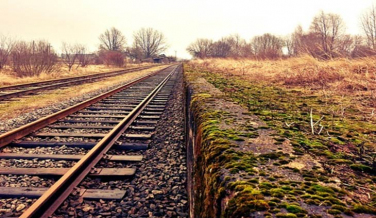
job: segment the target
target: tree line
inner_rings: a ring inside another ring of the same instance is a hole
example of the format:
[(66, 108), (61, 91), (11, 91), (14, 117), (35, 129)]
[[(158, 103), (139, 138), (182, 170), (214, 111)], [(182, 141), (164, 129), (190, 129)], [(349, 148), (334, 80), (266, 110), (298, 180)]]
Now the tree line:
[(99, 46), (98, 51), (92, 54), (88, 54), (88, 48), (84, 45), (79, 43), (71, 44), (73, 43), (62, 42), (60, 55), (59, 56), (49, 42), (44, 40), (30, 41), (14, 40), (10, 37), (6, 36), (0, 34), (0, 71), (8, 65), (17, 76), (21, 77), (38, 75), (42, 73), (49, 73), (55, 71), (63, 64), (67, 67), (70, 72), (73, 67), (84, 67), (90, 64), (102, 64), (119, 66), (120, 67), (125, 65), (127, 59), (136, 62), (147, 59), (151, 59), (159, 56), (168, 48), (166, 38), (162, 32), (151, 28), (143, 28), (133, 34), (133, 44), (128, 47), (126, 38), (121, 31), (114, 27), (105, 31), (98, 37), (99, 41)]
[(212, 57), (225, 58), (229, 57), (238, 58), (275, 59), (285, 57), (292, 57), (307, 54), (319, 59), (328, 59), (342, 57), (352, 58), (376, 55), (376, 6), (373, 6), (363, 13), (360, 19), (361, 29), (364, 35), (351, 35), (346, 33), (345, 28), (345, 23), (339, 14), (327, 13), (322, 11), (314, 17), (308, 30), (304, 32), (302, 27), (298, 26), (294, 32), (284, 37), (277, 36), (269, 33), (254, 37), (248, 42), (237, 34), (224, 37), (217, 41), (209, 39), (198, 39), (187, 47), (187, 51), (195, 58), (208, 58)]

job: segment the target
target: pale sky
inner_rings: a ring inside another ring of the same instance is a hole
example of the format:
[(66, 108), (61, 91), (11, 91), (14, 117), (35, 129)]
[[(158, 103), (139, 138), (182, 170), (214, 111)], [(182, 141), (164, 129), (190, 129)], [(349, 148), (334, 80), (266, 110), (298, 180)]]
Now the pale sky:
[(302, 25), (304, 30), (307, 30), (314, 16), (321, 10), (325, 12), (339, 14), (345, 22), (347, 27), (347, 33), (354, 34), (362, 34), (359, 20), (362, 13), (368, 8), (375, 4), (376, 0), (260, 0), (256, 1), (248, 0), (234, 0), (230, 1), (212, 0), (0, 0), (0, 33), (9, 36), (24, 40), (34, 40), (43, 39), (50, 42), (58, 52), (63, 41), (70, 43), (81, 43), (87, 45), (91, 51), (95, 51), (99, 44), (98, 36), (108, 28), (116, 27), (126, 36), (128, 45), (132, 45), (132, 37), (133, 33), (143, 27), (151, 27), (164, 33), (170, 47), (166, 52), (167, 55), (174, 55), (177, 50), (177, 57), (190, 58), (190, 56), (186, 51), (186, 47), (198, 38), (209, 38), (217, 40), (222, 37), (237, 33), (248, 41), (254, 36), (269, 33), (283, 36), (293, 32), (297, 25)]

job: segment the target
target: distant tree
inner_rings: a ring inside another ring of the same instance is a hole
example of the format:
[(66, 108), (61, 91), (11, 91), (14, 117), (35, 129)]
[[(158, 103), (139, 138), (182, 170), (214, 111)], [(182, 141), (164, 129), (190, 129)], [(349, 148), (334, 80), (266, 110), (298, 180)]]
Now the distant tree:
[(247, 43), (245, 39), (241, 38), (239, 34), (234, 34), (224, 38), (223, 41), (225, 41), (231, 48), (229, 56), (235, 58), (244, 57), (248, 57), (252, 56), (252, 50), (250, 45), (248, 44)]
[(376, 6), (374, 5), (368, 9), (361, 17), (361, 26), (364, 33), (366, 37), (366, 41), (369, 47), (373, 48), (371, 49), (376, 49)]
[(119, 67), (121, 67), (125, 65), (125, 59), (124, 54), (118, 51), (107, 51), (103, 50), (99, 52), (99, 57), (102, 61), (103, 63), (107, 65), (111, 65)]
[(30, 42), (18, 41), (14, 46), (11, 54), (12, 60), (12, 67), (15, 72), (17, 76), (21, 77), (38, 75), (42, 73), (50, 73), (55, 69), (57, 61), (57, 56), (49, 42), (43, 41), (34, 41)]
[(293, 34), (291, 34), (284, 37), (284, 46), (285, 46), (287, 50), (287, 54), (289, 57), (294, 56), (296, 55), (295, 50), (295, 46), (294, 41)]
[(119, 51), (123, 51), (125, 47), (126, 41), (126, 39), (124, 35), (119, 30), (114, 27), (110, 28), (112, 29), (108, 29), (103, 33), (99, 36), (100, 44), (100, 50)]
[(212, 53), (213, 45), (213, 40), (209, 39), (197, 39), (197, 40), (189, 45), (186, 50), (194, 57), (203, 59), (206, 58), (211, 57)]
[(231, 46), (226, 40), (222, 38), (221, 40), (217, 41), (212, 44), (211, 56), (214, 57), (225, 58), (230, 56), (231, 54)]
[(80, 48), (78, 44), (69, 44), (65, 42), (63, 42), (62, 45), (62, 57), (61, 57), (64, 63), (68, 68), (68, 71), (72, 71), (71, 70), (77, 59), (80, 51)]
[(271, 34), (267, 33), (265, 35), (259, 36), (254, 37), (251, 41), (252, 48), (254, 53), (257, 58), (266, 59), (273, 59), (281, 57), (282, 55), (283, 40), (280, 38)]
[(355, 48), (355, 38), (352, 36), (348, 34), (345, 35), (344, 34), (338, 42), (337, 55), (337, 56), (342, 57), (351, 57), (351, 54), (352, 52)]
[(14, 44), (15, 44), (13, 40), (9, 37), (2, 35), (0, 35), (0, 70), (8, 63), (9, 55), (10, 57)]
[(154, 28), (143, 28), (138, 31), (134, 33), (133, 38), (134, 36), (134, 42), (133, 46), (135, 50), (140, 51), (142, 52), (143, 58), (149, 58), (157, 56), (166, 50), (168, 47), (166, 43), (166, 39), (163, 33), (153, 29)]
[(345, 24), (341, 17), (337, 14), (325, 13), (322, 11), (317, 15), (315, 16), (311, 24), (310, 28), (310, 32), (316, 35), (321, 43), (317, 47), (321, 50), (321, 58), (331, 58), (335, 56), (338, 51), (338, 46), (340, 41), (344, 34)]
[(368, 43), (364, 42), (367, 40), (363, 37), (358, 35), (354, 36), (353, 37), (353, 49), (351, 52), (351, 57), (356, 58), (363, 57), (372, 56), (376, 55), (376, 50), (372, 49), (372, 47), (370, 47)]
[(142, 52), (141, 48), (137, 47), (130, 47), (125, 50), (127, 50), (126, 53), (128, 57), (132, 60), (138, 60), (143, 59), (144, 55), (143, 54), (143, 50)]
[(77, 58), (79, 63), (78, 66), (85, 67), (89, 64), (91, 60), (90, 61), (89, 54), (87, 54), (87, 47), (84, 45), (80, 44), (76, 45), (78, 46), (78, 50), (77, 54), (78, 54)]

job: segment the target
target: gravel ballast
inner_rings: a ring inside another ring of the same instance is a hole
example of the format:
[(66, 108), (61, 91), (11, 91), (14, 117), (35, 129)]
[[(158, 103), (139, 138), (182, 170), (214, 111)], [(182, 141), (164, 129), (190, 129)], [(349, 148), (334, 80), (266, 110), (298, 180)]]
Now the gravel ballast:
[[(120, 201), (94, 201), (82, 200), (77, 196), (71, 195), (55, 213), (54, 217), (67, 217), (71, 216), (84, 217), (188, 217), (188, 203), (186, 187), (187, 180), (186, 153), (184, 135), (184, 99), (182, 75), (180, 72), (166, 108), (159, 121), (153, 138), (149, 145), (149, 149), (145, 151), (133, 152), (125, 152), (125, 154), (132, 155), (142, 154), (144, 158), (142, 162), (131, 163), (129, 166), (137, 168), (135, 176), (129, 179), (104, 181), (104, 180), (87, 178), (78, 187), (83, 188), (118, 189), (126, 190), (126, 196)], [(100, 165), (105, 166), (102, 162)]]

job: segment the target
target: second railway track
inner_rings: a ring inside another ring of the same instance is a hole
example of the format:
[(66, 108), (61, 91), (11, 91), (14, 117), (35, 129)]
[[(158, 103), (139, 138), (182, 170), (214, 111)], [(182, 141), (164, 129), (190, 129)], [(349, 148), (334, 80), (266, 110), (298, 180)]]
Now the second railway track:
[(43, 91), (55, 89), (68, 86), (86, 83), (90, 82), (94, 82), (105, 78), (112, 77), (124, 74), (147, 69), (151, 68), (153, 66), (147, 66), (145, 67), (139, 67), (116, 71), (105, 73), (100, 73), (82, 76), (60, 79), (51, 80), (39, 82), (30, 83), (8, 86), (0, 87), (0, 103), (3, 101), (7, 101), (11, 100), (16, 97), (21, 97), (38, 93)]
[[(125, 191), (120, 189), (106, 190), (101, 189), (101, 182), (92, 188), (88, 187), (81, 189), (76, 188), (87, 176), (95, 178), (116, 178), (131, 177), (137, 172), (137, 168), (133, 167), (129, 163), (142, 161), (143, 156), (133, 152), (147, 149), (155, 128), (168, 100), (178, 72), (181, 70), (181, 66), (176, 65), (165, 69), (140, 81), (135, 82), (125, 87), (108, 92), (104, 96), (88, 100), (82, 105), (77, 105), (55, 114), (7, 133), (0, 136), (0, 146), (6, 146), (0, 154), (0, 158), (11, 167), (0, 167), (0, 174), (21, 180), (24, 175), (32, 176), (35, 181), (35, 187), (0, 187), (0, 196), (13, 199), (21, 198), (30, 202), (32, 198), (40, 197), (27, 210), (21, 217), (49, 217), (63, 203), (66, 198), (74, 192), (79, 192), (80, 198), (85, 199), (118, 200), (124, 197)], [(39, 164), (35, 164), (36, 160), (45, 163), (42, 169)], [(21, 212), (24, 208), (15, 208)]]

